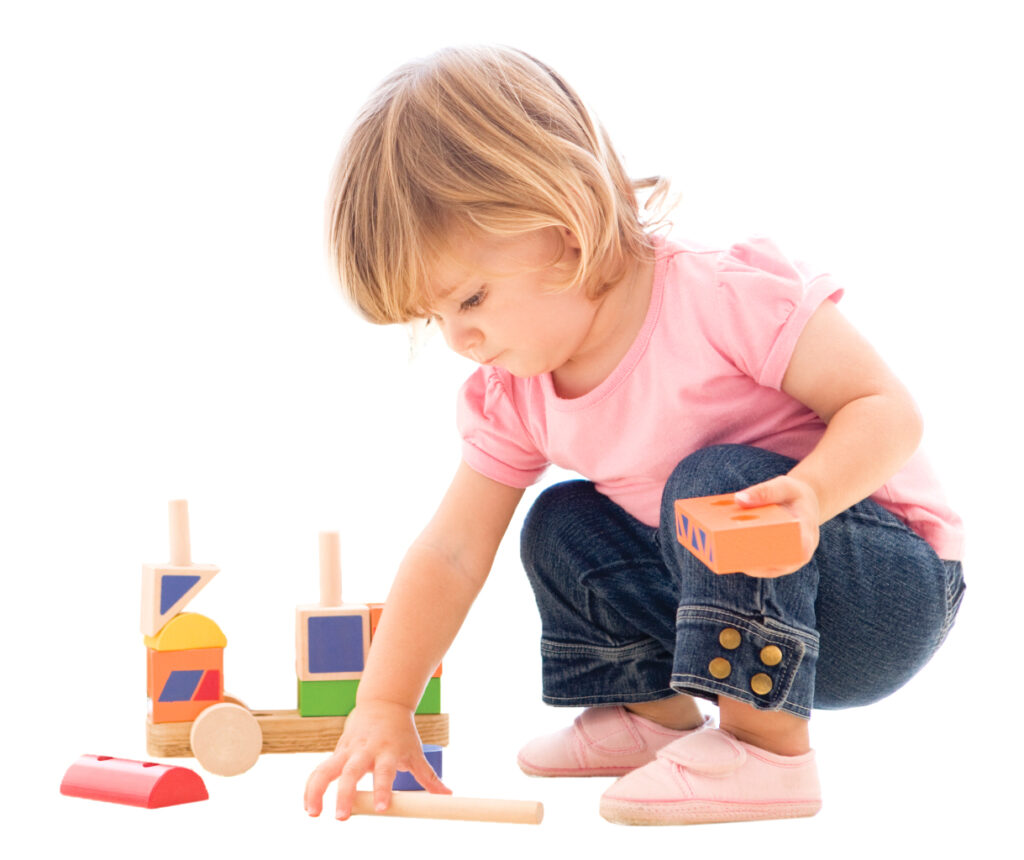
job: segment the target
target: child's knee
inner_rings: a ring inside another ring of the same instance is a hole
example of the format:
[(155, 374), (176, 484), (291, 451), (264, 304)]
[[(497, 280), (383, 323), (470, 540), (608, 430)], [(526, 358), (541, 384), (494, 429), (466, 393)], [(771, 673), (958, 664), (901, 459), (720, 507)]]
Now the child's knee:
[(577, 480), (556, 484), (541, 492), (527, 513), (521, 530), (520, 543), (521, 559), (528, 573), (532, 572), (539, 557), (549, 558), (552, 552), (566, 537), (565, 533), (573, 528), (570, 512), (578, 509), (584, 497), (594, 492), (592, 483), (585, 481)]

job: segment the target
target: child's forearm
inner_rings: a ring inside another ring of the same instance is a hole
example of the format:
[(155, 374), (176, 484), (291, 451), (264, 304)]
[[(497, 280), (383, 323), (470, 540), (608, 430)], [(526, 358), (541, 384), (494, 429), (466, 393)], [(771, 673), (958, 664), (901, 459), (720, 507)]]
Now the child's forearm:
[(820, 508), (819, 525), (872, 494), (900, 469), (916, 450), (921, 440), (923, 429), (921, 415), (907, 392), (892, 392), (872, 395), (853, 400), (834, 413), (823, 436), (814, 450), (789, 472), (790, 476), (811, 486), (817, 494)]
[(357, 703), (373, 700), (383, 700), (416, 709), (426, 683), (449, 647), (486, 577), (473, 578), (463, 574), (428, 546), (414, 545), (403, 560), (387, 600), (357, 693)]

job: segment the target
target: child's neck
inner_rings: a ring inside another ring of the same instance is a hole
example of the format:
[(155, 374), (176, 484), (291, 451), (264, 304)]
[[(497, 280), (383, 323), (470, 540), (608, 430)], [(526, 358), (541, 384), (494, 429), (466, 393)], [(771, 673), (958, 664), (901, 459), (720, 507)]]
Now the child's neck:
[(629, 351), (644, 323), (648, 312), (653, 285), (654, 257), (641, 261), (636, 261), (619, 280), (599, 298), (585, 349), (551, 374), (555, 392), (560, 398), (571, 399), (581, 397), (597, 387), (612, 373)]

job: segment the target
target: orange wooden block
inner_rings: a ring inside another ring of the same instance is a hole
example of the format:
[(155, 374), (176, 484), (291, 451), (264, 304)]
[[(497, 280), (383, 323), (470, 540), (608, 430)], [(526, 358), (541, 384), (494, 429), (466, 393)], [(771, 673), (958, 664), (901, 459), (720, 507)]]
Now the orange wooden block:
[(799, 563), (802, 556), (799, 520), (779, 504), (745, 508), (734, 501), (733, 493), (713, 496), (675, 500), (677, 540), (717, 574), (734, 573), (757, 567), (783, 566)]
[(177, 722), (194, 720), (202, 710), (223, 700), (223, 648), (218, 648), (172, 651), (157, 651), (147, 648), (147, 693), (150, 699), (153, 722)]
[(371, 642), (376, 632), (384, 607), (384, 603), (367, 603), (370, 613), (370, 630)]

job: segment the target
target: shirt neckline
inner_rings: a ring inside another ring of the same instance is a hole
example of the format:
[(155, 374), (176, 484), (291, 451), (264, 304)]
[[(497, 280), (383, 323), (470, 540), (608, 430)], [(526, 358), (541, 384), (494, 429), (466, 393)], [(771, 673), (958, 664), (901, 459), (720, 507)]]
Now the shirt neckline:
[(539, 379), (545, 401), (558, 411), (573, 411), (589, 407), (612, 393), (624, 379), (628, 377), (643, 355), (659, 317), (664, 290), (664, 281), (668, 258), (671, 254), (663, 237), (652, 237), (655, 251), (655, 268), (649, 304), (643, 324), (629, 349), (611, 373), (593, 389), (580, 397), (572, 398), (561, 398), (555, 390), (552, 374), (548, 372), (540, 375)]

